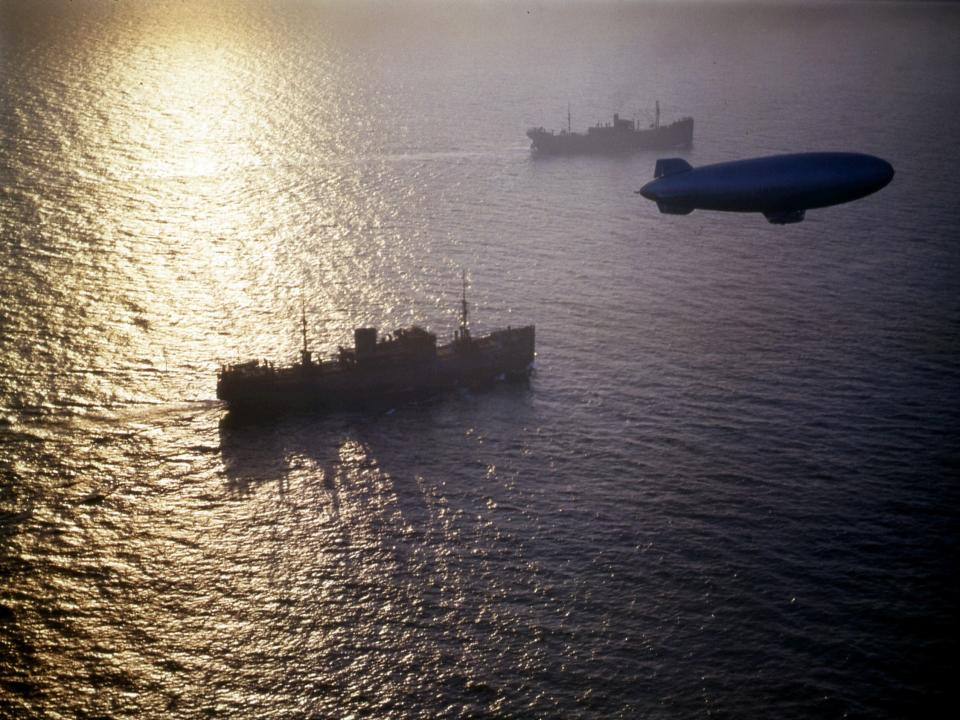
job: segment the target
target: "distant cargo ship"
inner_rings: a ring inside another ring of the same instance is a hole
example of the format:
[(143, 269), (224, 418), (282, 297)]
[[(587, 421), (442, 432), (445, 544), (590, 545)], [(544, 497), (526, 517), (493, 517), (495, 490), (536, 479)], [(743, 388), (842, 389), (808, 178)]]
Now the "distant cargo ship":
[(225, 402), (231, 411), (248, 415), (298, 409), (324, 411), (380, 407), (404, 399), (427, 396), (458, 387), (478, 387), (489, 383), (501, 376), (511, 378), (526, 377), (534, 359), (535, 329), (533, 325), (495, 331), (477, 338), (472, 337), (467, 320), (466, 284), (464, 280), (461, 320), (452, 342), (438, 347), (436, 335), (416, 326), (399, 330), (378, 340), (377, 328), (356, 328), (354, 348), (341, 348), (333, 359), (315, 361), (307, 346), (305, 308), (302, 317), (303, 345), (298, 363), (283, 368), (255, 360), (221, 367), (217, 379), (217, 397)]
[(542, 127), (528, 129), (526, 134), (532, 141), (531, 148), (534, 152), (543, 154), (622, 153), (640, 150), (663, 150), (689, 148), (693, 142), (694, 119), (688, 116), (667, 125), (661, 125), (659, 102), (656, 102), (655, 121), (646, 129), (637, 129), (635, 121), (620, 118), (618, 114), (614, 114), (612, 124), (601, 124), (588, 128), (586, 134), (572, 132), (570, 128), (570, 114), (568, 108), (568, 128), (557, 133), (546, 130)]

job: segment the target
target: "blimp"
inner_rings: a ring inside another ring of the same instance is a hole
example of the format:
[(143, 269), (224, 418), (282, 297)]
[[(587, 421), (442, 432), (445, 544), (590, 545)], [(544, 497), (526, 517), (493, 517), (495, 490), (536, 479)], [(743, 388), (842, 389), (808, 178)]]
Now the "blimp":
[(887, 161), (870, 155), (847, 152), (812, 152), (761, 157), (694, 167), (681, 158), (657, 159), (653, 180), (642, 187), (637, 193), (656, 203), (661, 213), (685, 215), (696, 209), (745, 213), (759, 212), (776, 225), (803, 221), (806, 210), (825, 207), (853, 201), (876, 192), (886, 186), (894, 177), (894, 169)]

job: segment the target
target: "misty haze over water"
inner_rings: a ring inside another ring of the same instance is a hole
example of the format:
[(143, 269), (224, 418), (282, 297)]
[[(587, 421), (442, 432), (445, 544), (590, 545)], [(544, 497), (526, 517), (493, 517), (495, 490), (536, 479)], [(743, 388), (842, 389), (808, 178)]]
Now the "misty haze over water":
[[(0, 2), (0, 717), (623, 717), (935, 717), (957, 672), (960, 269), (957, 162), (960, 158), (960, 7), (949, 3), (466, 3)], [(216, 368), (239, 359), (295, 360), (303, 298), (312, 349), (324, 355), (351, 344), (354, 327), (429, 327), (445, 343), (457, 325), (461, 270), (467, 269), (474, 332), (536, 323), (538, 362), (528, 385), (458, 393), (380, 413), (293, 417), (236, 428), (215, 398)], [(616, 157), (534, 158), (524, 131), (535, 126), (583, 129), (618, 114), (648, 125), (659, 99), (664, 123), (688, 114), (697, 120), (693, 149), (677, 153), (693, 166), (772, 153), (830, 150), (865, 152), (891, 161), (898, 174), (882, 192), (852, 204), (810, 211), (799, 225), (771, 226), (762, 216), (707, 213), (668, 217), (633, 192), (651, 178), (658, 152)]]

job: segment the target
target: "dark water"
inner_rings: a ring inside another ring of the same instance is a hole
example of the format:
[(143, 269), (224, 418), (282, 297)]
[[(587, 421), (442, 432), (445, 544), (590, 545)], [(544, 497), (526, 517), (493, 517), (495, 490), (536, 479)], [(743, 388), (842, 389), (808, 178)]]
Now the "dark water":
[[(954, 5), (861, 3), (810, 6), (569, 4), (427, 6), (219, 3), (4, 3), (0, 15), (0, 716), (39, 717), (932, 717), (957, 674), (960, 369), (960, 120), (960, 8)], [(242, 357), (294, 358), (303, 286), (315, 349), (349, 343), (353, 326), (423, 324), (447, 335), (455, 325), (460, 268), (468, 268), (476, 330), (536, 322), (539, 360), (529, 386), (461, 394), (379, 415), (294, 418), (254, 428), (226, 426), (213, 390), (218, 363)], [(665, 117), (696, 116), (695, 164), (774, 152), (853, 149), (889, 159), (898, 175), (883, 192), (852, 205), (809, 212), (805, 223), (778, 228), (759, 218), (705, 213), (664, 217), (632, 192), (650, 177), (656, 156), (532, 160), (523, 131), (530, 125), (563, 126), (569, 101), (577, 128), (619, 113), (645, 120), (659, 98)]]

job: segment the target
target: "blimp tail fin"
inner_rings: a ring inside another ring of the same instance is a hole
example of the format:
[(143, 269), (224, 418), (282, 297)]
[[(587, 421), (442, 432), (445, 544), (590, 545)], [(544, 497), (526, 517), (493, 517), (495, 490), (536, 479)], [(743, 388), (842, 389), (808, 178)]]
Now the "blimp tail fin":
[(693, 212), (694, 208), (688, 205), (672, 204), (664, 202), (657, 202), (657, 206), (659, 211), (664, 214), (683, 215), (687, 215)]
[(663, 159), (657, 159), (655, 167), (655, 179), (662, 177), (692, 170), (691, 165), (681, 158), (667, 158)]

